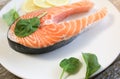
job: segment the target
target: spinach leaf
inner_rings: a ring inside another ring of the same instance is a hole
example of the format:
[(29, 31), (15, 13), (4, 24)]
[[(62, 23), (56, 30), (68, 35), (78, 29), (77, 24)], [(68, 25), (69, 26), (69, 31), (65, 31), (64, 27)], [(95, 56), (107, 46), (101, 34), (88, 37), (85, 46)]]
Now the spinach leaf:
[(15, 30), (14, 31), (16, 36), (23, 37), (29, 36), (31, 34), (37, 30), (40, 25), (40, 18), (44, 16), (45, 14), (46, 16), (46, 12), (44, 12), (44, 13), (37, 17), (35, 17), (28, 19), (20, 19), (16, 24)]
[(64, 69), (63, 70), (61, 74), (60, 79), (62, 79), (63, 76), (65, 72), (66, 72), (71, 75), (72, 74), (73, 74), (77, 73), (80, 69), (80, 68), (82, 65), (80, 61), (79, 60), (79, 59), (72, 57), (68, 59), (63, 59), (60, 63), (60, 67)]
[(87, 79), (101, 67), (101, 66), (98, 62), (97, 56), (95, 54), (87, 53), (82, 53), (82, 55), (86, 63), (87, 67), (86, 78), (84, 79)]
[(12, 9), (3, 15), (3, 19), (7, 24), (8, 25), (10, 26), (19, 16), (19, 15), (15, 9)]
[(15, 31), (15, 35), (20, 37), (24, 37), (29, 35), (33, 33), (35, 31), (36, 31), (40, 24), (40, 22), (39, 18), (35, 17), (34, 18), (28, 19), (20, 19), (16, 24), (15, 30), (13, 31)]

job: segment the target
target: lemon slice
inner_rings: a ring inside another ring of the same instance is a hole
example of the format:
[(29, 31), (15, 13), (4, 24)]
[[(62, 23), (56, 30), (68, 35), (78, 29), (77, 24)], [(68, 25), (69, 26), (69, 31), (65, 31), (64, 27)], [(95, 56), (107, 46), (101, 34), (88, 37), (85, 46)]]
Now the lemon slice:
[(42, 8), (48, 8), (52, 6), (52, 5), (49, 4), (45, 1), (47, 0), (33, 0), (34, 4)]
[(40, 7), (36, 6), (33, 2), (33, 0), (26, 0), (24, 4), (23, 5), (22, 9), (26, 12), (30, 12), (33, 11), (40, 9)]
[(68, 4), (69, 0), (46, 0), (46, 2), (54, 6), (60, 6)]

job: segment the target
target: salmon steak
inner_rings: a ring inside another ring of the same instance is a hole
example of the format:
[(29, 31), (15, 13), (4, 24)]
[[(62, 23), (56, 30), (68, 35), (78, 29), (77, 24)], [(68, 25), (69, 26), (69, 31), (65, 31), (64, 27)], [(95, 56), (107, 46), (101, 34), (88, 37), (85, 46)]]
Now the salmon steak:
[[(78, 19), (75, 19), (68, 21), (63, 21), (64, 19), (72, 15), (77, 14), (84, 13), (89, 11), (93, 8), (94, 4), (91, 2), (87, 0), (83, 0), (83, 1), (78, 2), (67, 5), (45, 9), (40, 10), (29, 13), (26, 14), (20, 17), (20, 18), (24, 19), (28, 19), (32, 18), (37, 17), (43, 13), (43, 12), (47, 12), (47, 14), (43, 16), (43, 17), (39, 19), (40, 23), (38, 29), (34, 32), (29, 35), (24, 37), (20, 37), (16, 35), (14, 30), (15, 30), (17, 23), (20, 19), (18, 18), (10, 27), (8, 31), (8, 42), (11, 47), (15, 50), (22, 53), (31, 54), (40, 54), (49, 52), (64, 46), (68, 44), (76, 38), (81, 32), (83, 30), (89, 25), (101, 20), (106, 16), (107, 12), (106, 8), (103, 8), (95, 12), (94, 13), (87, 16), (82, 17)], [(63, 22), (61, 22), (62, 20)]]

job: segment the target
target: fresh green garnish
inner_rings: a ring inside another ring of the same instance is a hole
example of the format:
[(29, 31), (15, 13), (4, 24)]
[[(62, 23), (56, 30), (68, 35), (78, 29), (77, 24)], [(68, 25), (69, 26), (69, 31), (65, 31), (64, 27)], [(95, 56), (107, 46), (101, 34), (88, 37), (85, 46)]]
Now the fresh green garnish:
[[(62, 75), (61, 73), (60, 79), (62, 79), (63, 76), (66, 71), (69, 75), (77, 73), (80, 69), (80, 68), (82, 65), (82, 64), (79, 60), (79, 59), (72, 57), (68, 59), (63, 59), (60, 63), (60, 67), (63, 68)], [(87, 53), (82, 53), (83, 59), (85, 60), (86, 66), (86, 75), (85, 79), (87, 79), (92, 75), (99, 69), (100, 69), (101, 66), (98, 62), (97, 56), (95, 54)]]
[(39, 25), (40, 25), (40, 21), (39, 18), (35, 17), (34, 18), (28, 19), (20, 19), (16, 24), (16, 26), (14, 32), (15, 30), (15, 35), (20, 37), (24, 37), (29, 35), (35, 31), (36, 31)]
[(46, 12), (44, 12), (44, 13), (37, 17), (35, 17), (28, 19), (20, 19), (16, 24), (15, 30), (14, 31), (16, 36), (23, 37), (25, 37), (31, 34), (37, 30), (40, 25), (40, 18), (44, 16), (45, 14), (46, 16)]
[(61, 74), (60, 79), (62, 79), (63, 76), (66, 71), (69, 75), (77, 73), (80, 69), (80, 68), (82, 65), (80, 61), (79, 60), (79, 59), (72, 57), (68, 59), (63, 59), (60, 63), (60, 67), (64, 69), (63, 70)]
[(3, 15), (3, 19), (7, 24), (8, 25), (10, 26), (19, 16), (19, 15), (15, 9), (12, 9)]
[(86, 78), (84, 79), (87, 79), (101, 67), (101, 66), (98, 62), (97, 56), (95, 54), (87, 53), (82, 53), (82, 55), (84, 59), (87, 66)]

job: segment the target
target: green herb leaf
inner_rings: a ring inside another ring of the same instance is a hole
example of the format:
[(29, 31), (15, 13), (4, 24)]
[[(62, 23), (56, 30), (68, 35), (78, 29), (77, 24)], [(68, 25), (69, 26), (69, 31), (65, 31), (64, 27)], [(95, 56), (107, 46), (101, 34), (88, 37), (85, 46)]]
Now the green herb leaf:
[(36, 17), (29, 19), (20, 19), (16, 24), (15, 31), (14, 29), (16, 36), (23, 37), (27, 36), (31, 34), (37, 30), (40, 24), (40, 22), (39, 18)]
[(4, 14), (3, 16), (3, 20), (10, 26), (19, 16), (19, 15), (16, 10), (12, 9), (11, 10)]
[(82, 55), (86, 63), (87, 67), (86, 78), (84, 79), (87, 79), (101, 67), (101, 66), (98, 62), (97, 56), (95, 54), (87, 53), (82, 53)]
[(71, 75), (72, 74), (73, 74), (77, 73), (80, 69), (80, 68), (82, 65), (80, 61), (79, 60), (79, 59), (72, 57), (68, 59), (63, 59), (60, 63), (60, 67), (63, 68), (62, 75), (61, 73), (60, 79), (62, 79), (63, 76), (65, 72), (66, 72)]
[(29, 36), (31, 34), (37, 30), (40, 25), (40, 18), (41, 18), (47, 14), (47, 12), (45, 12), (43, 13), (37, 17), (35, 17), (28, 19), (20, 19), (16, 24), (15, 30), (14, 31), (16, 36), (23, 37)]

